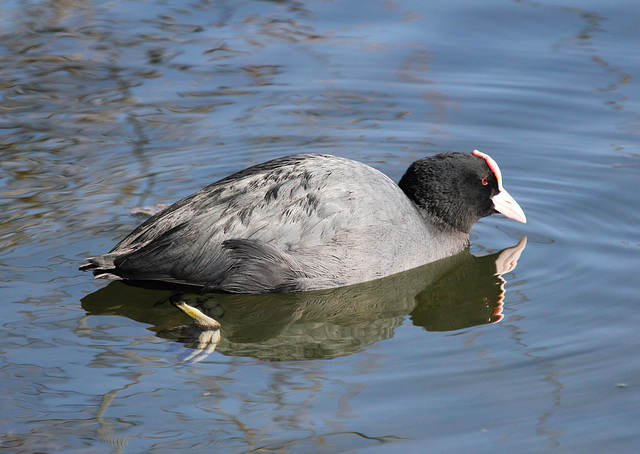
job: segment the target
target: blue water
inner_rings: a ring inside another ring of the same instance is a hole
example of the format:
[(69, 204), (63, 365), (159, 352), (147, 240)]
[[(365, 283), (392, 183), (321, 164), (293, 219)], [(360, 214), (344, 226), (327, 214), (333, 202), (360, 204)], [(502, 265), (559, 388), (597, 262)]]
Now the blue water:
[[(254, 452), (476, 452), (635, 453), (640, 443), (640, 343), (638, 339), (640, 279), (640, 85), (640, 6), (634, 1), (459, 1), (325, 2), (131, 0), (82, 2), (7, 1), (0, 3), (0, 291), (0, 446), (11, 452)], [(501, 165), (506, 187), (528, 214), (526, 226), (498, 216), (483, 219), (472, 229), (470, 253), (374, 284), (328, 292), (274, 297), (215, 296), (201, 304), (224, 325), (216, 350), (199, 349), (173, 329), (190, 321), (167, 301), (170, 293), (96, 281), (76, 270), (86, 256), (105, 252), (143, 220), (148, 207), (170, 203), (228, 174), (264, 160), (298, 152), (326, 152), (362, 161), (398, 180), (412, 160), (441, 151), (471, 152), (475, 147), (488, 153)], [(497, 257), (526, 237), (516, 268), (495, 276)]]

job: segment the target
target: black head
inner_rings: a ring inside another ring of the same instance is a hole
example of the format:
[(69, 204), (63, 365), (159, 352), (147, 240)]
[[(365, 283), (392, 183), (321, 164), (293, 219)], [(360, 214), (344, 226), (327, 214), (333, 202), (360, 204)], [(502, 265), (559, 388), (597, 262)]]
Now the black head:
[(399, 186), (421, 211), (425, 218), (437, 224), (444, 229), (468, 233), (472, 226), (481, 218), (499, 212), (522, 222), (527, 222), (524, 214), (518, 205), (502, 186), (500, 170), (495, 162), (488, 155), (475, 151), (471, 153), (444, 153), (418, 160), (411, 165), (400, 181)]

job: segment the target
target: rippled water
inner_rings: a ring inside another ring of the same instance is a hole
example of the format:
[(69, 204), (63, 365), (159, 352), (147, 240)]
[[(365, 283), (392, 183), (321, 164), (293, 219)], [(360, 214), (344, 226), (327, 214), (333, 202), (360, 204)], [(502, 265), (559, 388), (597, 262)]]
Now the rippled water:
[[(163, 452), (167, 451), (390, 452), (635, 452), (640, 444), (639, 254), (640, 250), (640, 65), (639, 6), (632, 0), (551, 1), (359, 2), (121, 0), (108, 2), (10, 1), (0, 2), (0, 295), (0, 446), (14, 452)], [(501, 164), (507, 188), (528, 214), (526, 226), (494, 215), (473, 227), (471, 252), (391, 278), (345, 289), (274, 297), (206, 296), (197, 303), (223, 323), (222, 338), (214, 351), (177, 327), (190, 321), (169, 303), (171, 293), (91, 280), (76, 269), (84, 257), (107, 251), (142, 220), (147, 207), (170, 203), (227, 174), (266, 159), (301, 151), (327, 152), (367, 162), (397, 180), (413, 160), (440, 150), (468, 151), (485, 150)], [(504, 268), (504, 259), (526, 237), (516, 269)]]

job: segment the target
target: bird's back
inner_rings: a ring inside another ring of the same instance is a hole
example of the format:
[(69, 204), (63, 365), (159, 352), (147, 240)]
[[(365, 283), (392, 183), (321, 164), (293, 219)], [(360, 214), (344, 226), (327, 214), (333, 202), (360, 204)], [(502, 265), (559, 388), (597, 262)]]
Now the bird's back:
[(392, 262), (405, 251), (397, 243), (404, 229), (415, 232), (422, 222), (417, 210), (393, 181), (378, 171), (364, 164), (335, 156), (306, 154), (277, 159), (246, 169), (208, 186), (151, 217), (118, 244), (110, 253), (90, 259), (83, 269), (93, 269), (96, 274), (135, 280), (156, 280), (199, 285), (212, 289), (241, 292), (289, 291), (331, 287), (369, 280), (400, 271)]
[(380, 172), (362, 163), (328, 155), (303, 154), (277, 159), (244, 170), (208, 186), (151, 217), (118, 244), (110, 253), (90, 259), (83, 269), (93, 269), (96, 274), (135, 280), (155, 280), (192, 284), (215, 290), (253, 293), (277, 291), (295, 291), (334, 287), (370, 280), (403, 271), (449, 254), (429, 242), (433, 232), (415, 207), (394, 182)]

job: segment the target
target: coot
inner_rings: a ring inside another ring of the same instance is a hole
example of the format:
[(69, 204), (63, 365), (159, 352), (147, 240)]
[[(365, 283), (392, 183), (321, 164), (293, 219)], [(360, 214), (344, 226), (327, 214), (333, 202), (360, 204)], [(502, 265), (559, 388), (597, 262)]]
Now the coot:
[(479, 219), (497, 212), (520, 222), (527, 222), (522, 209), (503, 187), (500, 169), (492, 158), (476, 150), (472, 153), (444, 153), (421, 159), (412, 164), (397, 185), (384, 174), (362, 163), (331, 155), (301, 154), (275, 159), (243, 170), (214, 183), (166, 208), (148, 219), (106, 254), (89, 258), (80, 269), (93, 271), (96, 277), (137, 281), (156, 281), (197, 286), (206, 291), (254, 293), (306, 291), (343, 286), (372, 280), (407, 270), (456, 253), (468, 246), (470, 228)]

